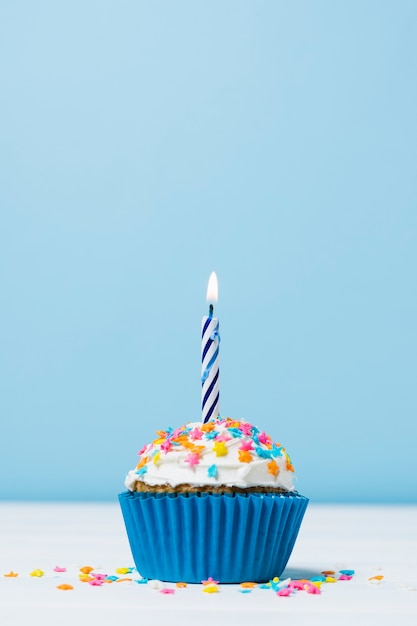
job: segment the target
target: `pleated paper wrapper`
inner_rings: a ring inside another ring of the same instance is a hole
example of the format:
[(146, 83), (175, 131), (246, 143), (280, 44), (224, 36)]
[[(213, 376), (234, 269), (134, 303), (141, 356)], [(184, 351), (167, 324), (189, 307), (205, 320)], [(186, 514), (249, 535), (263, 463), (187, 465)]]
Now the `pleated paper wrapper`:
[(264, 582), (281, 575), (291, 554), (308, 502), (307, 498), (297, 493), (279, 494), (223, 494), (143, 493), (127, 491), (119, 495), (119, 499), (130, 545), (136, 568), (144, 578), (175, 582), (200, 583), (210, 577), (222, 583)]

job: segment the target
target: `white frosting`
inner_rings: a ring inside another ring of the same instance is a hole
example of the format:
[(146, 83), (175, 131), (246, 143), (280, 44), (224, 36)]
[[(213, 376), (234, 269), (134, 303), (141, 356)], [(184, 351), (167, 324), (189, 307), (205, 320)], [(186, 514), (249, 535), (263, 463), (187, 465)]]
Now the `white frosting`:
[(222, 485), (244, 488), (260, 486), (279, 488), (289, 491), (294, 491), (293, 482), (294, 471), (287, 453), (281, 445), (273, 442), (269, 436), (247, 422), (220, 418), (204, 424), (200, 422), (192, 422), (178, 429), (158, 432), (159, 438), (141, 450), (138, 466), (130, 471), (126, 477), (125, 484), (128, 489), (135, 490), (135, 482), (142, 481), (148, 485), (169, 485), (173, 487), (183, 484), (194, 486), (218, 486)]

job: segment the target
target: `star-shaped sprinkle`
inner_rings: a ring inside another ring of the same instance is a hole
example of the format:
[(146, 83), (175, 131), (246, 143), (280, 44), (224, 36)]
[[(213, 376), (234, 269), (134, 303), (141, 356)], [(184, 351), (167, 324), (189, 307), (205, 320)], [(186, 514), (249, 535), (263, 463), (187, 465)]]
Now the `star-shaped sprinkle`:
[(268, 469), (268, 472), (274, 476), (277, 476), (279, 472), (279, 467), (276, 462), (275, 460), (271, 460), (267, 465)]
[(196, 427), (189, 433), (190, 439), (195, 440), (200, 440), (203, 436), (204, 434), (205, 433), (198, 428)]
[(242, 422), (240, 425), (240, 429), (243, 434), (246, 435), (250, 436), (252, 431), (252, 425), (246, 422)]
[(238, 458), (240, 462), (250, 463), (253, 459), (253, 458), (249, 451), (239, 449), (238, 452)]
[(224, 456), (228, 453), (228, 450), (224, 441), (218, 441), (218, 437), (214, 444), (213, 449), (217, 457)]
[(191, 452), (184, 460), (185, 462), (189, 464), (190, 468), (194, 467), (195, 465), (199, 464), (200, 460), (200, 455), (197, 453), (195, 453)]
[(215, 580), (211, 577), (210, 576), (207, 580), (203, 580), (201, 581), (203, 585), (213, 584), (215, 585), (219, 584), (219, 581)]
[(253, 450), (253, 444), (251, 440), (246, 440), (248, 441), (242, 441), (240, 446), (239, 449), (248, 451)]
[(57, 572), (65, 572), (67, 571), (65, 567), (63, 567), (55, 566), (54, 570), (52, 571)]
[(172, 444), (168, 439), (161, 444), (160, 448), (166, 455), (168, 452), (172, 447)]
[(36, 569), (31, 572), (30, 571), (30, 576), (35, 577), (40, 577), (44, 576), (44, 570), (43, 572), (40, 568)]

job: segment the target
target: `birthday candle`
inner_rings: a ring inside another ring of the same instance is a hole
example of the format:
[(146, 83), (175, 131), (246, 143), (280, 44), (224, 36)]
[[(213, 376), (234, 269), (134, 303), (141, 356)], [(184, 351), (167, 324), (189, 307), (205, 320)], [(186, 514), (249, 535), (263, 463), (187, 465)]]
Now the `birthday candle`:
[(207, 300), (210, 304), (208, 316), (203, 317), (202, 322), (202, 349), (201, 347), (202, 361), (201, 379), (202, 387), (202, 419), (203, 423), (208, 421), (212, 417), (217, 417), (219, 414), (219, 345), (220, 341), (219, 328), (219, 320), (213, 316), (213, 302), (217, 302), (218, 294), (218, 286), (216, 273), (212, 272), (209, 279), (207, 294)]

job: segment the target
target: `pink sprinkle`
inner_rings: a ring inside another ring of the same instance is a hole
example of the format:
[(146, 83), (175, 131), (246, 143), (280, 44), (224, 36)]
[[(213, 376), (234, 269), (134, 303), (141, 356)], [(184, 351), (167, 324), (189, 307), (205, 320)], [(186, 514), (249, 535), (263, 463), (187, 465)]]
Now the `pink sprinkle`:
[(247, 451), (253, 450), (253, 445), (252, 441), (248, 440), (250, 441), (242, 441), (240, 446), (239, 449)]
[(65, 572), (67, 571), (65, 567), (62, 567), (56, 566), (53, 571), (58, 572)]
[(91, 573), (91, 575), (95, 580), (100, 581), (104, 581), (108, 576), (107, 574), (97, 573)]
[(276, 595), (281, 596), (288, 596), (290, 595), (292, 591), (291, 588), (287, 587), (279, 590)]
[(270, 437), (263, 431), (258, 435), (258, 439), (260, 443), (265, 444), (267, 444), (271, 442)]
[(210, 576), (207, 580), (203, 580), (202, 583), (204, 585), (212, 584), (216, 585), (219, 584), (219, 581), (215, 580), (211, 577)]
[(170, 441), (168, 440), (167, 440), (163, 442), (160, 447), (164, 452), (166, 455), (170, 449), (171, 449), (172, 445)]
[(184, 459), (187, 464), (188, 462), (190, 467), (194, 467), (195, 465), (199, 464), (200, 460), (200, 457), (198, 453), (191, 453)]
[(230, 440), (231, 438), (227, 433), (223, 433), (223, 434), (217, 436), (216, 438), (216, 442), (225, 442)]
[(351, 580), (352, 578), (352, 576), (350, 575), (343, 574), (339, 576), (338, 580)]
[(94, 578), (88, 581), (88, 583), (92, 586), (99, 586), (103, 585), (103, 580), (101, 579)]
[(159, 592), (165, 595), (168, 595), (176, 593), (174, 592), (176, 591), (172, 588), (162, 588)]
[(140, 450), (138, 453), (139, 456), (143, 456), (141, 455), (146, 451), (148, 444), (145, 444)]
[(296, 581), (291, 581), (288, 586), (291, 589), (300, 590), (304, 590), (305, 586), (305, 583), (295, 580)]
[(242, 422), (239, 427), (241, 431), (244, 435), (251, 435), (252, 427), (252, 425), (248, 423)]
[(307, 583), (305, 586), (307, 593), (312, 594), (320, 594), (321, 592), (319, 588), (311, 583)]
[(193, 440), (199, 440), (203, 437), (203, 433), (199, 428), (195, 427), (189, 434), (190, 438)]

